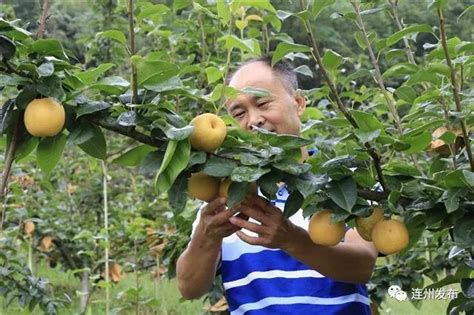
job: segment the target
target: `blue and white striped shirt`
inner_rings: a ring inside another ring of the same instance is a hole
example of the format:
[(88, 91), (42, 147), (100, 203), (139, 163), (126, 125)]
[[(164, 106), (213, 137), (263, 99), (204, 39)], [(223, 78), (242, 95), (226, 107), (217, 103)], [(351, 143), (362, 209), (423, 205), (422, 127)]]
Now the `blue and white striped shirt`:
[[(219, 271), (222, 276), (225, 293), (231, 314), (236, 315), (244, 314), (249, 315), (302, 314), (349, 314), (354, 315), (363, 314), (371, 315), (369, 299), (365, 285), (359, 285), (335, 281), (326, 277), (280, 250), (246, 244), (234, 234), (223, 239)], [(278, 192), (277, 199), (271, 201), (282, 210), (288, 196), (287, 189), (283, 185)], [(304, 219), (301, 210), (294, 215), (290, 219), (294, 224), (307, 229), (309, 220)], [(243, 230), (247, 234), (252, 235), (251, 231)]]

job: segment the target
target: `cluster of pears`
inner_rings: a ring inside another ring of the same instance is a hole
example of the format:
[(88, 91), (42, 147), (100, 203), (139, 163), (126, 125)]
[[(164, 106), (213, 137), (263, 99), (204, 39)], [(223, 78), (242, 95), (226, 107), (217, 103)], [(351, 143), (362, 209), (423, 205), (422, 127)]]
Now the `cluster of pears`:
[[(398, 220), (394, 219), (385, 219), (382, 208), (375, 207), (371, 215), (367, 217), (356, 217), (355, 222), (356, 228), (361, 237), (367, 241), (372, 241), (379, 252), (386, 255), (397, 253), (404, 249), (409, 244), (409, 234), (405, 224)], [(345, 233), (345, 225), (344, 221), (332, 222), (331, 217), (331, 212), (328, 210), (322, 210), (311, 217), (308, 230), (309, 235), (312, 241), (317, 244), (327, 246), (335, 246), (341, 241)]]
[[(188, 192), (191, 197), (197, 199), (204, 201), (209, 202), (219, 197), (229, 198), (228, 197), (230, 185), (232, 184), (231, 178), (221, 178), (210, 176), (203, 172), (200, 172), (192, 174), (188, 181)], [(254, 182), (249, 185), (248, 189), (248, 193), (255, 195), (257, 194), (257, 186), (255, 182)]]
[(65, 111), (63, 106), (54, 99), (50, 97), (45, 98), (39, 98), (33, 100), (28, 104), (24, 113), (24, 123), (27, 131), (34, 137), (48, 137), (57, 135), (63, 128), (65, 123)]

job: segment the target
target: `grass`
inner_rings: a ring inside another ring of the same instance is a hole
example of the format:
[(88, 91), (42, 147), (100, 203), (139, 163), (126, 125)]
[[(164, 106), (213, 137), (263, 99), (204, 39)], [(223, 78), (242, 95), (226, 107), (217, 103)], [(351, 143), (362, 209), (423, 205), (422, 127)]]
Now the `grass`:
[[(165, 315), (200, 314), (203, 306), (203, 300), (187, 301), (181, 300), (179, 292), (177, 288), (176, 281), (162, 279), (158, 281), (153, 280), (150, 273), (141, 273), (138, 282), (141, 288), (139, 291), (139, 301), (138, 314), (142, 315), (149, 314)], [(59, 314), (66, 315), (79, 314), (79, 297), (80, 283), (79, 279), (70, 272), (63, 272), (57, 268), (52, 269), (40, 263), (36, 275), (46, 278), (50, 281), (55, 289), (54, 294), (58, 297), (62, 297), (62, 292), (68, 293), (72, 300), (72, 304), (67, 304), (59, 310)], [(134, 274), (129, 273), (117, 284), (113, 285), (110, 290), (110, 314), (137, 314), (135, 306), (136, 298), (136, 289), (137, 282)], [(87, 315), (96, 315), (105, 314), (105, 289), (96, 289), (92, 296), (89, 309)], [(38, 306), (32, 313), (27, 310), (22, 309), (16, 301), (6, 308), (4, 299), (0, 296), (0, 315), (13, 315), (42, 314)]]
[[(203, 300), (187, 301), (181, 300), (175, 280), (160, 280), (155, 282), (149, 273), (142, 273), (139, 277), (140, 290), (139, 295), (140, 304), (138, 310), (139, 315), (157, 314), (162, 315), (187, 315), (202, 314)], [(61, 271), (57, 268), (52, 269), (40, 263), (38, 267), (37, 275), (49, 279), (55, 289), (54, 293), (58, 296), (67, 291), (73, 302), (60, 309), (60, 314), (66, 315), (73, 314), (79, 314), (79, 280), (71, 273)], [(125, 278), (117, 284), (113, 285), (110, 290), (111, 304), (111, 314), (137, 314), (135, 306), (136, 296), (136, 280), (134, 274), (127, 274)], [(399, 302), (387, 295), (386, 299), (379, 314), (405, 314), (436, 315), (445, 313), (449, 300), (424, 300), (418, 309), (408, 301)], [(105, 289), (97, 289), (91, 299), (88, 315), (94, 315), (105, 314)], [(15, 302), (5, 309), (3, 297), (0, 297), (0, 315), (14, 315), (33, 314), (24, 310)], [(33, 313), (42, 314), (38, 307)], [(428, 278), (426, 284), (430, 283)], [(152, 300), (153, 296), (157, 298)]]

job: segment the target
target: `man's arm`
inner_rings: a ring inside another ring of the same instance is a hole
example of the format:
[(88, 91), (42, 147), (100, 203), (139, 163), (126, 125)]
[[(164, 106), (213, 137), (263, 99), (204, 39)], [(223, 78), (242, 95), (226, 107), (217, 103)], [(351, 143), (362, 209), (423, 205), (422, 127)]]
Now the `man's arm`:
[(198, 298), (208, 291), (212, 285), (218, 264), (221, 242), (214, 241), (205, 237), (202, 226), (199, 224), (196, 229), (195, 233), (186, 250), (182, 253), (177, 262), (177, 271), (178, 287), (182, 295), (186, 299), (193, 299)]
[(199, 222), (188, 246), (178, 259), (176, 269), (177, 275), (178, 287), (182, 295), (186, 299), (193, 299), (198, 298), (204, 294), (211, 288), (215, 275), (220, 256), (220, 249), (223, 238), (230, 235), (240, 229), (228, 222), (233, 213), (225, 208), (225, 198), (219, 198), (209, 203), (201, 210)]
[(249, 201), (248, 205), (243, 205), (240, 210), (247, 215), (257, 220), (260, 224), (245, 221), (233, 217), (229, 220), (238, 227), (257, 233), (259, 237), (251, 237), (240, 231), (236, 233), (242, 240), (250, 244), (282, 249), (290, 255), (316, 270), (325, 276), (338, 281), (353, 283), (366, 283), (370, 280), (378, 253), (373, 244), (362, 239), (355, 230), (350, 230), (346, 233), (345, 241), (331, 247), (314, 244), (311, 240), (306, 230), (293, 224), (288, 219), (284, 218), (281, 210), (271, 204), (265, 199), (257, 197)]
[(366, 283), (370, 280), (378, 253), (373, 244), (364, 240), (355, 230), (351, 229), (346, 232), (344, 241), (335, 246), (325, 246), (314, 244), (311, 240), (307, 231), (297, 226), (293, 225), (287, 245), (281, 248), (290, 255), (316, 270), (322, 274), (334, 280), (353, 283)]

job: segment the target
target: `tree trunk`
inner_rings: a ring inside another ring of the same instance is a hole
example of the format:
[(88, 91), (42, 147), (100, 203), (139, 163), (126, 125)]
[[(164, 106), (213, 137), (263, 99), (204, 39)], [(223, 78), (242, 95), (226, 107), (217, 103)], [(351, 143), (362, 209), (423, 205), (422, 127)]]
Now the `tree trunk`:
[(90, 294), (89, 289), (89, 272), (87, 271), (83, 271), (81, 278), (81, 288), (80, 307), (80, 313), (83, 314), (85, 313), (87, 307), (89, 294)]

